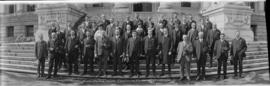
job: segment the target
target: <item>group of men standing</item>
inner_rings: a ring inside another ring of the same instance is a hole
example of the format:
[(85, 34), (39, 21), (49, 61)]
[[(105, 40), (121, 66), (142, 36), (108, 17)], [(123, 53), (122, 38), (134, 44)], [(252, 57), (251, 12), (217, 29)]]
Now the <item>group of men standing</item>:
[(210, 59), (209, 66), (212, 67), (213, 60), (217, 58), (218, 66), (218, 78), (220, 78), (221, 65), (223, 66), (224, 78), (226, 78), (227, 59), (228, 59), (230, 50), (230, 55), (234, 64), (235, 76), (238, 75), (237, 70), (239, 66), (240, 72), (239, 76), (241, 76), (242, 70), (242, 62), (247, 47), (244, 39), (240, 37), (239, 32), (236, 33), (236, 38), (232, 40), (231, 46), (229, 46), (229, 42), (225, 39), (225, 34), (220, 32), (217, 28), (216, 24), (211, 23), (208, 18), (203, 19), (198, 23), (192, 19), (192, 16), (185, 16), (181, 22), (175, 13), (170, 21), (162, 17), (156, 25), (149, 16), (146, 22), (142, 20), (139, 15), (136, 15), (134, 21), (128, 16), (125, 21), (116, 21), (112, 18), (108, 20), (103, 14), (100, 20), (94, 22), (90, 21), (90, 18), (85, 15), (80, 18), (73, 26), (69, 24), (67, 29), (61, 31), (59, 25), (53, 25), (49, 30), (49, 42), (44, 42), (42, 35), (39, 36), (40, 41), (36, 41), (35, 54), (39, 62), (38, 69), (38, 76), (44, 76), (45, 59), (48, 55), (49, 63), (48, 78), (51, 78), (52, 71), (54, 72), (53, 76), (57, 77), (57, 71), (63, 66), (68, 69), (68, 74), (79, 73), (78, 69), (80, 64), (84, 63), (84, 70), (82, 74), (94, 73), (94, 63), (98, 63), (98, 76), (107, 75), (108, 64), (112, 63), (114, 72), (113, 75), (123, 75), (122, 69), (130, 69), (130, 77), (135, 75), (139, 76), (142, 75), (140, 71), (140, 62), (146, 62), (146, 72), (145, 77), (150, 76), (150, 69), (152, 69), (152, 75), (157, 76), (156, 69), (157, 64), (161, 65), (161, 71), (160, 76), (164, 76), (166, 67), (167, 66), (169, 76), (171, 76), (171, 68), (174, 63), (180, 63), (181, 80), (183, 80), (185, 75), (188, 80), (190, 80), (190, 72), (191, 62), (194, 61), (197, 63), (197, 76), (196, 80), (205, 79), (205, 68), (207, 59)]

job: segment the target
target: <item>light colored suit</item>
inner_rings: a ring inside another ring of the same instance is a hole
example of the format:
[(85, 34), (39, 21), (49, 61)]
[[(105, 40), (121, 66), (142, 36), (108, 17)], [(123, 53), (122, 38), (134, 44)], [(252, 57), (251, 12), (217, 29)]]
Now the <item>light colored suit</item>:
[[(181, 75), (179, 76), (183, 77), (185, 73), (184, 72), (188, 73), (187, 74), (187, 77), (190, 77), (190, 63), (192, 55), (193, 49), (191, 42), (183, 42), (183, 41), (179, 43), (177, 49), (177, 55), (176, 60), (180, 62), (180, 73)], [(185, 69), (183, 68), (186, 68), (186, 71), (184, 71)]]

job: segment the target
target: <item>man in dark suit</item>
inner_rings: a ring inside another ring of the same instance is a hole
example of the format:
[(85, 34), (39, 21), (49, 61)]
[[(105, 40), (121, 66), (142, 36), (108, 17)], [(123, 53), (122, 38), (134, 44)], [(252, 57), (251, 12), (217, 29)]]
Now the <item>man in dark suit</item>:
[(229, 47), (229, 43), (228, 41), (224, 39), (225, 35), (226, 34), (222, 33), (220, 35), (220, 39), (215, 42), (214, 50), (213, 54), (216, 59), (217, 59), (218, 63), (218, 73), (217, 71), (218, 76), (217, 79), (220, 79), (221, 66), (223, 66), (223, 71), (224, 75), (223, 73), (224, 77), (222, 78), (226, 79), (227, 78), (226, 73), (227, 75), (227, 63), (228, 55)]
[[(122, 74), (122, 58), (124, 55), (124, 47), (125, 49), (124, 44), (124, 40), (120, 35), (120, 30), (119, 28), (114, 31), (115, 32), (115, 36), (113, 37), (112, 38), (112, 50), (111, 55), (113, 58), (113, 64), (114, 74), (112, 75), (117, 75), (119, 73), (121, 76)], [(116, 71), (119, 70), (118, 72)]]
[(209, 19), (209, 17), (206, 17), (205, 26), (205, 27), (208, 31), (212, 29), (213, 24), (212, 23)]
[(171, 55), (172, 55), (173, 40), (172, 39), (169, 35), (168, 29), (164, 29), (164, 34), (161, 40), (162, 40), (160, 43), (160, 48), (161, 52), (160, 50), (161, 55), (162, 59), (161, 57), (162, 61), (161, 63), (162, 65), (162, 71), (161, 76), (163, 76), (165, 71), (165, 66), (167, 63), (168, 67), (169, 76), (171, 76), (171, 66), (172, 60), (173, 60)]
[(51, 33), (52, 36), (51, 37), (53, 38), (49, 39), (48, 44), (48, 46), (49, 50), (48, 48), (49, 52), (49, 67), (47, 79), (51, 78), (51, 73), (53, 69), (54, 71), (54, 75), (52, 76), (56, 77), (58, 69), (58, 63), (59, 65), (58, 61), (59, 63), (59, 57), (57, 57), (57, 49), (56, 51), (57, 45), (56, 44), (57, 38), (57, 34), (53, 32), (54, 33)]
[(197, 76), (196, 80), (199, 80), (201, 77), (204, 81), (205, 79), (205, 68), (207, 57), (208, 50), (207, 41), (203, 39), (203, 32), (199, 32), (199, 39), (194, 42), (195, 54), (194, 54), (197, 60)]
[(144, 51), (146, 55), (146, 77), (150, 76), (149, 75), (150, 64), (152, 64), (152, 70), (154, 77), (155, 75), (155, 68), (156, 70), (155, 61), (155, 56), (157, 52), (157, 48), (158, 44), (157, 39), (153, 36), (153, 32), (152, 30), (148, 30), (148, 35), (144, 37)]
[[(246, 55), (245, 53), (247, 49), (247, 47), (245, 39), (244, 40), (241, 36), (240, 38), (240, 33), (238, 30), (236, 33), (236, 38), (232, 40), (231, 48), (230, 53), (231, 56), (233, 61), (234, 69), (234, 77), (242, 78), (240, 77), (242, 77), (242, 73), (243, 69), (242, 70), (243, 64), (243, 58), (247, 56)], [(237, 70), (238, 71), (239, 68), (239, 74), (238, 74)]]
[(106, 35), (109, 37), (113, 37), (114, 35), (114, 34), (116, 27), (119, 29), (121, 29), (115, 25), (113, 17), (111, 20), (110, 18), (110, 22), (111, 22), (107, 27), (105, 31), (106, 31)]
[[(177, 47), (179, 43), (179, 42), (183, 40), (182, 37), (184, 33), (181, 31), (181, 29), (180, 25), (176, 23), (176, 25), (175, 23), (173, 28), (175, 29), (172, 29), (170, 33), (170, 36), (172, 39), (173, 46), (172, 49), (173, 47), (172, 52), (172, 58), (175, 59), (177, 54)], [(173, 61), (172, 63), (174, 63)]]
[(64, 64), (64, 67), (67, 68), (67, 64), (66, 61), (67, 63), (65, 56), (65, 46), (64, 48), (66, 40), (64, 31), (62, 30), (60, 30), (60, 25), (57, 29), (57, 33), (56, 31), (57, 36), (57, 40), (56, 45), (58, 46), (57, 51), (57, 57), (59, 57), (59, 68), (60, 70), (63, 64)]
[(80, 42), (79, 49), (79, 63), (83, 63), (83, 59), (82, 61), (83, 58), (82, 56), (83, 54), (83, 46), (84, 48), (83, 42), (86, 37), (86, 31), (87, 31), (85, 27), (85, 23), (82, 23), (79, 27), (78, 31), (77, 32), (77, 36)]
[(139, 76), (140, 75), (139, 68), (139, 56), (141, 56), (143, 49), (142, 50), (143, 45), (142, 44), (142, 40), (141, 38), (137, 36), (137, 32), (135, 31), (132, 32), (132, 36), (133, 37), (129, 38), (127, 45), (127, 56), (129, 57), (131, 73), (130, 77), (131, 77), (136, 74)]
[(69, 73), (67, 74), (71, 75), (73, 71), (73, 66), (74, 68), (74, 73), (77, 74), (79, 73), (78, 68), (78, 62), (79, 48), (80, 42), (78, 38), (76, 36), (74, 31), (71, 31), (71, 35), (67, 40), (65, 44), (66, 54), (67, 58), (68, 56), (68, 60), (69, 68), (68, 66), (69, 70)]
[(88, 65), (90, 65), (90, 72), (93, 73), (94, 71), (94, 51), (95, 41), (93, 35), (94, 35), (91, 31), (87, 31), (86, 34), (87, 37), (84, 39), (84, 43), (83, 54), (84, 67), (84, 71), (83, 74), (86, 74), (88, 69)]
[(212, 67), (213, 59), (213, 50), (215, 42), (220, 39), (220, 32), (217, 28), (216, 23), (215, 25), (214, 23), (213, 28), (212, 30), (209, 30), (209, 33), (207, 41), (209, 42), (208, 47), (209, 47), (210, 61), (209, 60), (210, 64), (210, 67)]
[(38, 77), (43, 77), (44, 75), (45, 63), (45, 59), (47, 59), (48, 53), (47, 45), (46, 41), (43, 40), (43, 35), (41, 34), (39, 35), (39, 39), (35, 44), (35, 57), (36, 57), (38, 61), (38, 65), (37, 72)]

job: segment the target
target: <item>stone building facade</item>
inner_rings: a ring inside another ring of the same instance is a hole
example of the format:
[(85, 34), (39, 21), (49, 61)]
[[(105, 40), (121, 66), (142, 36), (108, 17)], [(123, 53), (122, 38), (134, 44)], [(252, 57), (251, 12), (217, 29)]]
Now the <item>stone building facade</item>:
[(144, 2), (142, 3), (79, 3), (73, 4), (69, 3), (47, 4), (0, 4), (0, 13), (1, 17), (0, 28), (1, 33), (0, 38), (1, 42), (14, 42), (18, 38), (23, 36), (28, 39), (33, 39), (36, 32), (37, 33), (42, 33), (47, 36), (47, 32), (51, 23), (56, 22), (60, 25), (61, 29), (65, 29), (67, 27), (67, 23), (71, 23), (76, 21), (83, 13), (87, 13), (93, 20), (98, 19), (101, 14), (104, 14), (108, 19), (113, 18), (120, 21), (125, 19), (126, 16), (131, 16), (131, 18), (134, 18), (134, 14), (139, 14), (141, 18), (146, 20), (148, 16), (152, 16), (155, 23), (161, 16), (165, 16), (169, 20), (173, 12), (179, 14), (178, 18), (182, 20), (183, 15), (193, 15), (195, 20), (199, 21), (200, 17), (205, 16), (209, 16), (210, 20), (218, 25), (218, 29), (229, 34), (232, 38), (233, 34), (230, 33), (236, 30), (244, 31), (243, 36), (247, 37), (249, 41), (255, 41), (266, 40), (267, 35), (266, 28), (264, 8), (265, 2), (244, 2), (240, 3), (218, 2), (177, 2), (173, 3), (167, 2)]

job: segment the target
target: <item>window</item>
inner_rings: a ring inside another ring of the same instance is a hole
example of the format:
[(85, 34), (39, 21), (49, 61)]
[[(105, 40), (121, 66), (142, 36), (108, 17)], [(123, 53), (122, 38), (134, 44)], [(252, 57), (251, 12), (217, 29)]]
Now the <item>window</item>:
[(133, 11), (136, 12), (152, 12), (152, 3), (137, 3), (133, 4)]
[(9, 5), (8, 7), (10, 15), (11, 13), (15, 13), (15, 7), (16, 9), (15, 5)]
[(104, 4), (102, 3), (97, 3), (92, 5), (94, 7), (104, 7)]
[(34, 12), (35, 10), (35, 5), (27, 5), (26, 8), (27, 8), (27, 12)]
[(7, 36), (8, 37), (13, 37), (14, 35), (14, 26), (9, 26), (6, 28)]
[(181, 7), (191, 7), (191, 2), (181, 2)]
[(26, 31), (25, 36), (28, 37), (34, 36), (34, 26), (32, 25), (27, 25), (25, 29), (25, 33)]

